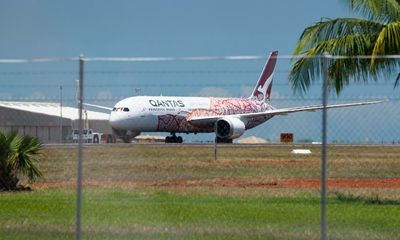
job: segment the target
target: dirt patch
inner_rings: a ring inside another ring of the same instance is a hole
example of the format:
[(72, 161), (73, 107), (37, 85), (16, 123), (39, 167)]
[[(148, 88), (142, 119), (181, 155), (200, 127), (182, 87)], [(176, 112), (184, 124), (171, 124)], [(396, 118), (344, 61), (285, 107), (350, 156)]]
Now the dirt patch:
[[(198, 181), (178, 180), (174, 180), (161, 182), (150, 184), (151, 186), (172, 187), (229, 187), (252, 188), (321, 188), (321, 183), (320, 179), (293, 179), (273, 181), (269, 180), (258, 180), (260, 181), (253, 180), (231, 179), (214, 179), (212, 180)], [(331, 188), (400, 188), (400, 178), (389, 178), (385, 179), (328, 179), (328, 187)]]
[[(383, 179), (328, 179), (327, 183), (329, 188), (400, 188), (400, 178), (387, 178)], [(321, 183), (320, 179), (290, 179), (282, 182), (281, 187), (292, 188), (321, 188)]]
[[(131, 189), (140, 188), (163, 187), (172, 188), (207, 187), (213, 188), (224, 187), (251, 188), (296, 188), (317, 189), (321, 187), (321, 183), (320, 179), (304, 179), (268, 180), (260, 180), (228, 179), (216, 178), (218, 179), (202, 180), (186, 180), (182, 179), (168, 180), (112, 180), (114, 179), (88, 180), (84, 180), (84, 187), (91, 188), (104, 188), (106, 189), (115, 188)], [(328, 188), (400, 188), (400, 178), (387, 178), (385, 179), (328, 179)], [(76, 187), (76, 181), (70, 180), (55, 180), (51, 181), (45, 181), (34, 184), (34, 189), (42, 189), (61, 188), (72, 189)]]
[(53, 189), (57, 188), (64, 189), (73, 189), (77, 187), (77, 183), (76, 181), (68, 180), (42, 180), (44, 181), (39, 181), (33, 184), (32, 187), (34, 189)]
[(278, 185), (278, 183), (274, 181), (247, 181), (239, 179), (214, 179), (210, 180), (200, 180), (190, 181), (180, 180), (166, 181), (158, 183), (156, 183), (152, 186), (173, 187), (238, 187), (243, 188), (250, 187), (248, 188), (261, 187), (274, 187)]

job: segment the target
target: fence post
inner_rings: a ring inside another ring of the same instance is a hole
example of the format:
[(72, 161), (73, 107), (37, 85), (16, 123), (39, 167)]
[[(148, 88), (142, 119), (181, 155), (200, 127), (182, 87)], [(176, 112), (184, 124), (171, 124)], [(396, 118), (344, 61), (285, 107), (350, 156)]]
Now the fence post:
[(321, 182), (321, 239), (326, 240), (327, 238), (326, 214), (327, 194), (327, 135), (327, 108), (326, 108), (328, 100), (328, 57), (325, 52), (322, 57), (322, 78), (323, 82), (322, 87), (322, 103), (323, 107), (322, 116), (322, 149)]
[(64, 143), (63, 142), (63, 114), (62, 108), (63, 106), (63, 98), (62, 94), (63, 88), (61, 84), (59, 89), (60, 91), (60, 144)]
[(79, 118), (78, 126), (79, 130), (78, 146), (77, 173), (77, 186), (76, 219), (76, 239), (79, 240), (81, 239), (81, 215), (82, 195), (82, 150), (83, 140), (82, 136), (83, 130), (83, 120), (82, 116), (83, 108), (83, 94), (84, 88), (83, 90), (84, 70), (84, 56), (80, 54), (79, 59), (79, 75), (78, 96)]
[(217, 136), (215, 136), (214, 145), (214, 161), (217, 161)]

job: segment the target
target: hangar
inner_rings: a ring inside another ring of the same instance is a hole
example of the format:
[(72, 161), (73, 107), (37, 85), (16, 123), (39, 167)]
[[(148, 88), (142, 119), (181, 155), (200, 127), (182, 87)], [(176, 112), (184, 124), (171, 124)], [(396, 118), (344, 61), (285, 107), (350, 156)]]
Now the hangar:
[[(8, 132), (12, 130), (17, 130), (20, 135), (28, 135), (38, 137), (42, 143), (51, 143), (70, 142), (71, 140), (72, 130), (78, 128), (79, 116), (79, 109), (66, 106), (60, 107), (60, 104), (56, 103), (38, 102), (16, 102), (0, 101), (0, 131), (4, 132)], [(98, 112), (84, 110), (83, 114), (84, 124), (84, 128), (89, 128), (96, 132), (100, 132), (106, 134), (113, 134), (108, 122), (109, 114)]]

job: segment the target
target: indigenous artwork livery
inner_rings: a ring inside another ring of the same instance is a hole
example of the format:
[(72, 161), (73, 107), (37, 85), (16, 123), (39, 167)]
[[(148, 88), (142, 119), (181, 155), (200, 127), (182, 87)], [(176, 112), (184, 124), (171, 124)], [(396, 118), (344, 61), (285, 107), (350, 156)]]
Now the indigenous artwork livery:
[[(312, 111), (322, 109), (322, 105), (307, 106), (277, 109), (269, 105), (273, 81), (273, 76), (278, 52), (274, 51), (269, 56), (251, 95), (249, 98), (224, 98), (190, 97), (166, 96), (137, 96), (124, 99), (117, 103), (111, 112), (109, 122), (115, 133), (126, 142), (130, 142), (132, 138), (138, 135), (142, 132), (168, 132), (172, 135), (166, 138), (166, 142), (182, 143), (182, 137), (176, 135), (176, 133), (206, 133), (215, 132), (217, 142), (225, 142), (230, 143), (234, 139), (239, 137), (247, 130), (255, 127), (270, 119), (276, 115), (285, 115), (289, 113), (304, 111)], [(350, 103), (346, 104), (328, 105), (327, 108), (336, 108), (365, 105), (378, 103), (381, 101), (372, 101), (370, 102)], [(90, 106), (101, 107), (96, 105), (86, 104)]]

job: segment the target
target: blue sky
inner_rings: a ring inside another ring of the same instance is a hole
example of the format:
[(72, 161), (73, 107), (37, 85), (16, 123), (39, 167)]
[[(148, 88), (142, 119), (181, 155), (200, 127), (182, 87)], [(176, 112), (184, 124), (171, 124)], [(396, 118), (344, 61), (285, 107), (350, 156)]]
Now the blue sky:
[[(76, 57), (82, 54), (88, 57), (131, 57), (136, 56), (157, 57), (214, 56), (249, 55), (266, 56), (270, 51), (279, 50), (280, 56), (291, 54), (303, 30), (322, 18), (355, 17), (342, 0), (255, 0), (251, 1), (205, 0), (199, 1), (169, 0), (149, 0), (145, 1), (123, 0), (110, 1), (102, 0), (70, 1), (38, 0), (0, 0), (0, 59), (10, 59), (46, 57)], [(148, 95), (216, 95), (239, 97), (249, 94), (264, 64), (264, 59), (251, 61), (171, 62), (120, 63), (88, 62), (85, 66), (86, 96), (90, 102), (99, 98), (104, 105), (113, 105), (118, 99), (133, 95), (135, 88), (140, 88), (140, 93)], [(59, 85), (63, 85), (65, 101), (74, 104), (75, 88), (78, 66), (76, 62), (32, 64), (0, 64), (0, 100), (44, 100), (57, 101)], [(339, 121), (333, 122), (331, 127), (343, 130), (331, 139), (349, 138), (349, 131), (361, 126), (368, 128), (371, 121), (375, 126), (383, 121), (376, 116), (385, 116), (383, 122), (385, 129), (374, 128), (370, 131), (359, 130), (356, 139), (391, 139), (400, 135), (392, 130), (400, 116), (398, 100), (378, 108), (359, 112), (355, 115), (345, 111)], [(247, 134), (252, 135), (261, 132), (275, 139), (281, 131), (295, 131), (302, 138), (319, 139), (319, 127), (307, 128), (303, 126), (317, 125), (320, 121), (319, 115), (306, 113), (274, 120)], [(279, 59), (274, 82), (272, 103), (277, 107), (296, 106), (320, 102), (320, 85), (313, 87), (305, 100), (293, 96), (287, 78), (291, 63), (288, 59)], [(381, 84), (373, 84), (366, 86), (349, 86), (340, 96), (345, 101), (354, 101), (387, 96), (399, 99), (399, 90), (393, 90), (393, 80), (389, 79)], [(369, 121), (362, 121), (367, 113)], [(377, 109), (384, 110), (374, 114)], [(356, 125), (346, 123), (361, 123)]]
[(2, 34), (0, 41), (0, 58), (50, 57), (59, 56), (76, 56), (82, 53), (88, 56), (183, 56), (216, 55), (259, 55), (277, 49), (283, 54), (290, 54), (293, 50), (297, 40), (305, 27), (318, 21), (323, 17), (336, 17), (351, 16), (345, 4), (338, 0), (325, 1), (317, 0), (265, 0), (243, 1), (213, 0), (191, 1), (175, 0), (169, 1), (157, 0), (141, 1), (127, 0), (107, 1), (103, 0), (76, 1), (28, 0), (24, 1), (2, 0), (0, 4), (0, 27)]

